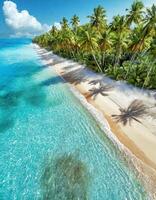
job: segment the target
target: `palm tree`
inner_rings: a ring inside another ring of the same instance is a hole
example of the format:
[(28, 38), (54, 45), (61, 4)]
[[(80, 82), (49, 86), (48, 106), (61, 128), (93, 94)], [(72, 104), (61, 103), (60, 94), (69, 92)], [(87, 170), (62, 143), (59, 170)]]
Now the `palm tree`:
[(62, 30), (66, 30), (68, 27), (68, 20), (64, 17), (63, 17), (61, 22), (60, 22)]
[(77, 29), (79, 25), (80, 21), (78, 16), (76, 15), (75, 15), (71, 18), (71, 22), (73, 29), (74, 32), (77, 32)]
[(115, 63), (114, 63), (116, 67), (119, 63), (120, 59), (122, 56), (124, 52), (124, 51), (127, 47), (128, 42), (127, 39), (127, 35), (124, 31), (123, 33), (119, 33), (113, 36), (112, 40), (113, 42), (114, 49), (115, 59)]
[(99, 37), (96, 32), (92, 30), (87, 30), (89, 31), (82, 30), (80, 37), (80, 46), (83, 52), (87, 53), (91, 53), (91, 55), (92, 55), (95, 62), (100, 72), (102, 72), (102, 71), (101, 67), (96, 58), (95, 52), (96, 53), (98, 49), (98, 37)]
[(121, 113), (122, 114), (116, 115), (112, 115), (112, 117), (118, 122), (116, 123), (120, 122), (125, 126), (129, 121), (129, 125), (131, 125), (131, 122), (134, 120), (140, 123), (142, 122), (137, 118), (140, 118), (144, 116), (147, 112), (146, 109), (147, 109), (146, 107), (141, 100), (137, 100), (137, 99), (133, 101), (132, 101), (130, 105), (126, 108), (121, 108), (119, 109)]
[(118, 15), (113, 18), (113, 22), (110, 24), (110, 28), (114, 33), (113, 38), (112, 36), (114, 50), (115, 56), (115, 66), (119, 64), (119, 61), (122, 55), (123, 51), (127, 46), (128, 42), (127, 41), (128, 30), (126, 25), (126, 21), (124, 16), (123, 16)]
[(129, 31), (128, 30), (126, 24), (126, 20), (124, 16), (116, 15), (118, 16), (113, 17), (113, 21), (111, 22), (110, 27), (111, 31), (114, 31), (116, 33), (120, 33)]
[(58, 30), (53, 26), (49, 32), (37, 37), (33, 40), (43, 47), (47, 47), (53, 50), (53, 52), (65, 57), (87, 64), (92, 69), (105, 72), (105, 74), (119, 80), (123, 79), (137, 86), (154, 89), (156, 88), (155, 67), (155, 46), (156, 24), (156, 4), (145, 10), (141, 1), (142, 0), (136, 0), (132, 5), (125, 16), (116, 15), (108, 26), (106, 20), (106, 13), (103, 7), (99, 6), (94, 9), (93, 13), (89, 16), (90, 22), (79, 26), (79, 19), (75, 14), (71, 19), (71, 23), (72, 27), (70, 27), (66, 18), (63, 18), (61, 23), (62, 29)]
[(156, 35), (151, 42), (149, 50), (148, 50), (151, 56), (156, 57)]
[(144, 20), (144, 24), (145, 24), (143, 32), (143, 36), (146, 37), (146, 35), (154, 35), (156, 32), (156, 5), (152, 4), (154, 5), (150, 8), (152, 9), (147, 9), (147, 13), (145, 18)]
[(101, 36), (99, 42), (99, 46), (101, 53), (102, 57), (102, 61), (101, 62), (103, 67), (105, 64), (105, 59), (106, 55), (110, 50), (112, 46), (112, 36), (109, 30), (106, 31), (101, 34)]
[(130, 42), (128, 48), (130, 51), (131, 52), (135, 54), (136, 53), (142, 51), (145, 47), (145, 39), (143, 43), (142, 41), (142, 35), (143, 27), (142, 25), (138, 25), (140, 26), (136, 27), (130, 35), (129, 38), (130, 36)]
[(58, 32), (57, 27), (53, 25), (50, 31), (50, 33), (53, 34), (51, 35), (55, 37), (56, 36)]
[(149, 60), (148, 64), (150, 67), (148, 71), (147, 75), (144, 81), (144, 83), (142, 87), (146, 86), (147, 85), (151, 85), (149, 84), (150, 80), (150, 75), (152, 74), (152, 70), (154, 75), (156, 71), (156, 59), (155, 61), (156, 53), (156, 35), (151, 42), (150, 47), (148, 50), (149, 56)]
[(65, 50), (65, 54), (72, 56), (70, 57), (74, 56), (74, 48), (75, 42), (73, 32), (69, 29), (65, 30), (67, 31), (62, 31), (60, 35), (58, 36), (60, 37), (57, 37), (60, 49), (61, 50)]
[(88, 16), (89, 19), (90, 17), (90, 21), (91, 27), (95, 27), (98, 31), (101, 31), (106, 25), (106, 12), (102, 6), (98, 6), (96, 9), (95, 7), (92, 15)]
[(153, 3), (153, 7), (152, 5), (151, 9), (147, 9), (147, 13), (146, 16), (143, 21), (145, 25), (144, 26), (142, 33), (142, 37), (140, 42), (140, 46), (144, 43), (145, 39), (150, 36), (154, 36), (156, 33), (156, 7)]
[(134, 1), (132, 5), (130, 10), (129, 11), (129, 12), (126, 17), (126, 23), (128, 26), (132, 25), (132, 23), (138, 24), (142, 21), (143, 17), (143, 10), (144, 6), (142, 2), (137, 0), (138, 1)]

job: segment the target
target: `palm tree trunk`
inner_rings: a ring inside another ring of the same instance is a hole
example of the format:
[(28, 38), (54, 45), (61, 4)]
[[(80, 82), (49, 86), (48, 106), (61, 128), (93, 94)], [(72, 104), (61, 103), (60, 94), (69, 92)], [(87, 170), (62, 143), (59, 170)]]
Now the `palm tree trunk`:
[(103, 53), (102, 58), (102, 66), (105, 67), (105, 63), (106, 53)]
[(145, 85), (147, 80), (148, 80), (148, 79), (150, 75), (152, 70), (155, 63), (155, 61), (148, 64), (152, 65), (151, 66), (149, 71), (148, 72), (142, 87), (143, 89)]
[(94, 54), (93, 52), (92, 54), (93, 58), (95, 62), (98, 67), (100, 72), (103, 72), (100, 65), (99, 64), (97, 60), (95, 55)]

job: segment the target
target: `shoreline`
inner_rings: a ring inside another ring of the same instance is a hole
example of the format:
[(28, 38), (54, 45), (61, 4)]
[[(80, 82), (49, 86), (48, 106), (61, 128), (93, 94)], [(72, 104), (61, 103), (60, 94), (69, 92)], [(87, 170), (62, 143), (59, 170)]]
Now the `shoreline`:
[[(154, 189), (153, 187), (156, 182), (156, 159), (154, 155), (156, 148), (156, 135), (152, 134), (148, 135), (148, 136), (141, 133), (142, 131), (146, 131), (148, 126), (142, 127), (139, 123), (139, 125), (135, 121), (134, 127), (136, 124), (137, 130), (133, 127), (129, 126), (127, 127), (123, 127), (112, 119), (110, 112), (118, 112), (119, 109), (118, 104), (122, 102), (117, 102), (116, 106), (110, 101), (108, 96), (102, 96), (98, 95), (96, 99), (88, 97), (87, 93), (89, 92), (90, 86), (88, 83), (88, 80), (92, 80), (93, 74), (97, 80), (101, 75), (97, 74), (88, 69), (81, 65), (72, 61), (64, 59), (52, 54), (51, 52), (47, 52), (46, 50), (42, 49), (36, 45), (36, 49), (42, 58), (48, 66), (54, 68), (57, 74), (62, 77), (66, 82), (70, 84), (71, 88), (72, 88), (81, 95), (86, 101), (90, 105), (97, 110), (98, 113), (102, 114), (103, 119), (108, 123), (107, 129), (114, 135), (115, 139), (115, 143), (118, 143), (117, 146), (120, 144), (125, 151), (126, 148), (126, 154), (132, 154), (128, 160), (131, 160), (134, 165), (133, 160), (133, 154), (140, 162), (135, 166), (135, 169), (139, 167), (139, 171), (143, 174), (147, 175), (146, 180), (150, 180), (151, 184), (147, 186), (150, 187), (150, 191), (154, 194)], [(74, 83), (69, 79), (72, 78), (65, 75), (71, 72), (69, 71), (80, 69), (80, 73), (77, 75), (80, 79), (77, 84)], [(87, 73), (87, 77), (84, 81), (85, 74), (83, 74), (83, 69)], [(55, 62), (55, 60), (60, 59), (64, 62), (59, 63)], [(137, 137), (130, 137), (131, 132), (134, 136), (136, 133)], [(114, 101), (118, 100), (117, 98), (113, 98)], [(94, 114), (91, 112), (92, 116)], [(149, 184), (148, 182), (144, 184)], [(73, 68), (77, 68), (75, 69), (73, 70)], [(140, 132), (136, 132), (139, 130)], [(122, 93), (122, 91), (119, 92)], [(96, 119), (98, 121), (100, 120)], [(140, 143), (137, 142), (140, 141)]]

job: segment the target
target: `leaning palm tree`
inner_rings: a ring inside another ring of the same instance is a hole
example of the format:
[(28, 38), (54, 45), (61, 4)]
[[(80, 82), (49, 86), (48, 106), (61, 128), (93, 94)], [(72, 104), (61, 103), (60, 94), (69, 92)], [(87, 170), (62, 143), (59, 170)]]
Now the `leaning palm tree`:
[(144, 19), (143, 20), (144, 27), (142, 29), (142, 33), (141, 31), (140, 36), (139, 45), (137, 45), (137, 49), (139, 49), (140, 50), (144, 44), (146, 39), (150, 37), (150, 36), (154, 36), (156, 33), (156, 5), (155, 7), (154, 3), (152, 7), (147, 9), (147, 13)]
[(146, 107), (141, 100), (137, 100), (137, 99), (133, 101), (132, 101), (130, 105), (126, 108), (121, 108), (119, 109), (121, 113), (118, 115), (112, 115), (112, 116), (116, 121), (118, 124), (119, 122), (122, 123), (124, 126), (127, 125), (128, 122), (130, 126), (132, 124), (130, 123), (134, 120), (140, 123), (142, 122), (137, 118), (140, 118), (144, 116), (147, 112), (146, 109), (147, 109)]
[(156, 33), (156, 5), (152, 4), (154, 5), (149, 9), (147, 9), (147, 13), (145, 18), (144, 21), (145, 24), (143, 32), (143, 37), (146, 37), (146, 35), (155, 35)]
[(78, 16), (76, 15), (74, 15), (71, 19), (71, 25), (72, 23), (73, 30), (76, 34), (77, 30), (77, 29), (79, 25), (80, 21)]
[(142, 37), (143, 25), (140, 25), (136, 27), (130, 35), (129, 37), (130, 41), (129, 45), (128, 46), (128, 50), (134, 54), (136, 54), (138, 52), (142, 51), (145, 47), (146, 43), (145, 45), (145, 39), (143, 43), (141, 39), (142, 39)]
[(90, 20), (91, 27), (95, 27), (97, 30), (101, 32), (101, 30), (105, 27), (106, 23), (106, 13), (105, 9), (101, 6), (96, 7), (98, 8), (94, 8), (94, 11), (92, 15), (91, 15), (87, 17), (91, 19)]
[(81, 50), (86, 53), (91, 53), (92, 56), (100, 72), (102, 72), (102, 69), (96, 58), (96, 55), (95, 55), (98, 49), (98, 37), (99, 37), (97, 33), (94, 31), (90, 29), (89, 30), (85, 31), (87, 30), (82, 30), (79, 41)]
[(129, 11), (129, 12), (126, 17), (126, 24), (129, 26), (133, 25), (131, 24), (133, 23), (138, 24), (142, 21), (143, 17), (143, 10), (144, 6), (142, 2), (137, 0), (138, 1), (134, 1), (132, 5), (130, 10)]

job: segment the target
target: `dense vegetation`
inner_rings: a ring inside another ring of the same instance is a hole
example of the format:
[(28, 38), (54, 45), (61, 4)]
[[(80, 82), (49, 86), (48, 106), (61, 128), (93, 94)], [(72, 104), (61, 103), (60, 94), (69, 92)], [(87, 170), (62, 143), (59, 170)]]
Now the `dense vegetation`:
[(122, 16), (118, 15), (113, 17), (112, 23), (107, 23), (106, 13), (105, 9), (100, 6), (94, 9), (92, 15), (88, 16), (90, 22), (81, 26), (79, 17), (75, 15), (71, 18), (70, 24), (67, 19), (64, 17), (60, 23), (61, 25), (61, 29), (57, 29), (54, 25), (50, 31), (40, 36), (35, 37), (33, 41), (43, 47), (45, 47), (62, 56), (85, 64), (89, 67), (96, 71), (104, 73), (110, 77), (117, 80), (126, 80), (127, 82), (136, 86), (152, 89), (156, 88), (156, 5), (154, 5), (150, 8), (145, 8), (141, 1), (135, 1), (132, 5), (130, 9), (126, 9), (126, 15)]

